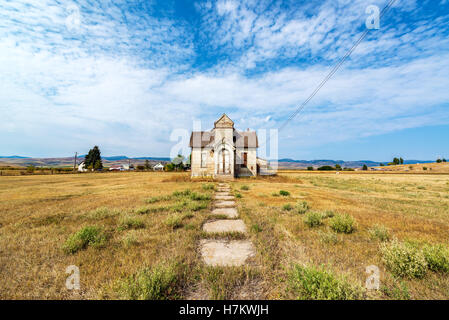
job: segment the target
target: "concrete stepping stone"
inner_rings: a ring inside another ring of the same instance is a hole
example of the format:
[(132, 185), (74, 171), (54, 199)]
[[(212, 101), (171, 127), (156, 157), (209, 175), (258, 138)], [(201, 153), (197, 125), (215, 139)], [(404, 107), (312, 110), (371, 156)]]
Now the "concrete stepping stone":
[(214, 198), (214, 199), (219, 200), (234, 200), (234, 196), (230, 195), (216, 195)]
[(245, 264), (246, 260), (254, 255), (254, 248), (250, 240), (234, 240), (230, 241), (226, 240), (209, 240), (205, 239), (200, 242), (201, 253), (203, 260), (207, 265), (214, 266), (240, 266)]
[(211, 214), (214, 215), (224, 215), (228, 217), (229, 218), (234, 218), (238, 217), (238, 213), (236, 208), (216, 208), (212, 210)]
[(245, 224), (243, 220), (239, 219), (240, 220), (219, 220), (205, 223), (203, 226), (203, 231), (210, 233), (231, 232), (237, 232), (246, 233), (246, 228)]
[(232, 190), (229, 188), (219, 188), (218, 187), (217, 192), (229, 192)]
[(214, 207), (219, 208), (235, 207), (236, 205), (235, 201), (226, 200), (222, 200), (214, 203), (213, 204)]

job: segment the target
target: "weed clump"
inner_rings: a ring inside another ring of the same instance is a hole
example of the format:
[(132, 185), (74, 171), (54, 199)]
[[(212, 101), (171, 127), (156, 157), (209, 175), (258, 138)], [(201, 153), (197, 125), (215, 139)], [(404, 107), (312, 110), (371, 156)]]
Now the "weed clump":
[(335, 232), (349, 234), (354, 232), (355, 230), (355, 221), (353, 217), (347, 214), (338, 214), (331, 218), (329, 224), (330, 226)]
[(308, 210), (309, 212), (310, 207), (306, 201), (301, 201), (303, 202), (299, 202), (296, 206), (296, 212), (301, 215), (307, 213)]
[(182, 279), (181, 266), (173, 263), (161, 263), (151, 268), (146, 267), (135, 274), (120, 281), (116, 289), (121, 298), (134, 300), (163, 300), (177, 298), (177, 294), (179, 283)]
[(310, 228), (315, 227), (322, 225), (322, 214), (319, 212), (311, 211), (307, 213), (306, 213), (303, 220), (306, 225), (310, 227)]
[(63, 246), (64, 252), (68, 254), (73, 254), (80, 250), (87, 248), (89, 246), (96, 247), (98, 248), (104, 246), (107, 240), (106, 234), (104, 232), (101, 227), (93, 226), (87, 226), (72, 235), (68, 238)]
[(215, 190), (215, 185), (211, 183), (209, 184), (203, 184), (202, 187), (203, 190)]
[(428, 245), (424, 246), (423, 251), (424, 256), (430, 270), (437, 272), (448, 273), (449, 271), (449, 248), (440, 244), (438, 245)]
[(382, 258), (388, 269), (389, 268), (393, 275), (400, 277), (417, 278), (422, 278), (426, 273), (428, 265), (425, 257), (422, 251), (409, 243), (403, 243), (396, 240), (390, 242), (381, 244), (381, 248)]
[(119, 231), (121, 231), (129, 229), (138, 229), (145, 228), (145, 224), (142, 220), (130, 217), (122, 219), (118, 228)]
[(250, 189), (249, 186), (245, 185), (242, 185), (240, 189), (246, 191)]
[(373, 239), (377, 239), (382, 242), (389, 241), (391, 237), (390, 238), (390, 233), (388, 229), (385, 226), (381, 225), (375, 225), (374, 227), (369, 230), (370, 237)]
[(293, 207), (292, 205), (288, 203), (289, 204), (284, 204), (282, 208), (282, 210), (286, 211), (290, 211), (294, 208)]
[(331, 232), (320, 232), (319, 234), (321, 242), (327, 244), (337, 244), (339, 241), (338, 237), (335, 233)]
[(290, 194), (290, 192), (289, 191), (281, 190), (280, 189), (279, 194), (282, 196), (289, 196)]
[(306, 266), (295, 265), (291, 271), (288, 280), (289, 288), (295, 295), (297, 299), (302, 300), (348, 300), (361, 299), (363, 295), (363, 290), (361, 286), (352, 284), (343, 277), (337, 276), (332, 272), (327, 270), (322, 266), (318, 268), (316, 267), (304, 267)]
[(183, 218), (182, 216), (178, 215), (171, 215), (165, 220), (165, 224), (173, 230), (179, 228), (183, 226), (182, 222)]

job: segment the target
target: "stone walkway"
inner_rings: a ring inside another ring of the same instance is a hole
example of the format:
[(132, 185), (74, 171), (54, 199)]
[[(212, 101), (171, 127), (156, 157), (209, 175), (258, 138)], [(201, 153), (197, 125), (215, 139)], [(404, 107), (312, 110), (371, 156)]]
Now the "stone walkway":
[[(200, 248), (203, 260), (207, 265), (216, 266), (240, 266), (245, 264), (248, 258), (254, 256), (254, 248), (251, 240), (226, 240), (204, 239), (200, 241)], [(214, 199), (212, 215), (218, 215), (227, 217), (228, 218), (206, 222), (203, 226), (203, 231), (207, 234), (214, 234), (226, 232), (236, 232), (246, 234), (248, 230), (242, 219), (238, 219), (238, 214), (234, 197), (230, 192), (231, 190), (228, 184), (219, 183)]]

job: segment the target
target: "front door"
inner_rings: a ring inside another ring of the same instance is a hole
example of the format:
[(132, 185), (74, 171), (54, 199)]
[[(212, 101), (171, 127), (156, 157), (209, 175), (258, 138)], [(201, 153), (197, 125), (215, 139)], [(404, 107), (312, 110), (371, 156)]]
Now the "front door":
[(230, 161), (230, 155), (228, 150), (224, 149), (222, 149), (219, 156), (218, 163), (219, 161), (218, 168), (219, 169), (218, 172), (220, 174), (231, 174)]
[(247, 153), (245, 153), (247, 152), (243, 153), (243, 164), (246, 168), (247, 166)]

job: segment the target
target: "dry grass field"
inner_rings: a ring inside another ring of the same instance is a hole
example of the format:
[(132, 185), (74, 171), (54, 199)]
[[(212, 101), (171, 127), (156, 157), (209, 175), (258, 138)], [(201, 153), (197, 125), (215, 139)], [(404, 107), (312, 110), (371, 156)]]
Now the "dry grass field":
[[(204, 236), (200, 228), (204, 222), (211, 219), (210, 210), (214, 181), (190, 181), (188, 173), (129, 172), (119, 173), (18, 176), (0, 177), (0, 299), (9, 299), (262, 299), (354, 298), (365, 299), (449, 299), (448, 255), (449, 233), (449, 175), (344, 173), (281, 173), (276, 177), (237, 179), (230, 183), (237, 200), (239, 211), (249, 230), (248, 234), (224, 234), (219, 237), (236, 239), (246, 237), (252, 240), (256, 249), (256, 256), (247, 267), (209, 268), (202, 264), (198, 251), (198, 243)], [(70, 291), (65, 288), (66, 268), (71, 264), (80, 268), (81, 291)], [(375, 264), (380, 270), (380, 290), (368, 291), (363, 289), (367, 275), (365, 268)], [(306, 286), (312, 277), (322, 285), (322, 292), (315, 292)], [(335, 294), (334, 287), (343, 288)]]

